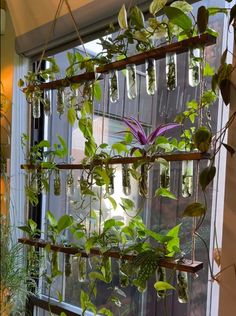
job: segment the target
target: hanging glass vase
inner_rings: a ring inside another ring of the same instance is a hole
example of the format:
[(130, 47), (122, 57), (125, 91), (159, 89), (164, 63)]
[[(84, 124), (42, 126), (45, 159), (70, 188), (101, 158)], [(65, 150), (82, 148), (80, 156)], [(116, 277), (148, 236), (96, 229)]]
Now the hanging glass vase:
[(107, 282), (105, 283), (110, 283), (112, 280), (112, 272), (111, 257), (106, 256), (104, 255), (102, 259), (102, 265), (101, 269), (105, 280)]
[(81, 257), (81, 256), (77, 258), (78, 262), (78, 281), (81, 282), (85, 282), (87, 277), (87, 258), (85, 257)]
[(160, 186), (165, 189), (170, 190), (170, 162), (167, 162), (166, 165), (165, 165), (161, 163), (160, 166)]
[(66, 181), (66, 189), (67, 195), (68, 197), (72, 197), (74, 195), (75, 189), (74, 184), (74, 180), (73, 175), (71, 170), (67, 176)]
[(31, 175), (31, 187), (36, 194), (40, 193), (39, 192), (39, 186), (38, 177), (38, 173), (36, 169)]
[(177, 84), (177, 60), (176, 53), (167, 53), (166, 56), (166, 79), (167, 89), (171, 91), (172, 91), (176, 88)]
[(41, 114), (41, 103), (39, 98), (35, 98), (33, 95), (32, 100), (32, 112), (33, 118), (38, 119), (36, 118), (40, 118)]
[(50, 97), (50, 93), (49, 91), (45, 91), (44, 94), (44, 113), (46, 116), (50, 116), (51, 114), (51, 104)]
[(145, 63), (146, 71), (146, 90), (148, 95), (154, 95), (157, 90), (157, 86), (156, 69), (156, 62), (154, 58), (149, 58), (151, 59), (146, 59)]
[(187, 303), (188, 301), (188, 276), (187, 272), (183, 271), (176, 271), (177, 285), (176, 290), (177, 288), (178, 300), (181, 303)]
[(148, 196), (148, 172), (149, 168), (148, 164), (145, 163), (141, 165), (141, 174), (139, 182), (139, 194), (143, 197), (147, 198)]
[(59, 196), (61, 193), (61, 183), (60, 174), (59, 170), (57, 170), (55, 171), (54, 182), (54, 194), (55, 196)]
[(119, 282), (121, 287), (125, 287), (129, 286), (129, 278), (127, 270), (128, 269), (127, 262), (126, 260), (122, 259), (120, 259), (119, 262)]
[(71, 255), (69, 254), (65, 254), (65, 276), (68, 277), (70, 276), (72, 271), (71, 264)]
[(110, 195), (114, 194), (114, 170), (111, 168), (110, 167), (108, 171), (109, 175), (109, 184), (107, 189), (107, 193)]
[[(166, 269), (162, 267), (158, 266), (157, 270), (156, 271), (156, 281), (166, 282)], [(160, 298), (164, 298), (166, 295), (166, 290), (158, 290), (157, 293), (157, 297)]]
[(189, 161), (183, 161), (182, 164), (182, 196), (185, 198), (192, 196), (193, 192), (193, 161), (191, 160), (187, 160)]
[(110, 101), (113, 103), (117, 102), (119, 99), (119, 90), (118, 75), (118, 71), (116, 70), (111, 70), (109, 73), (109, 89)]
[(134, 100), (137, 96), (137, 84), (136, 69), (136, 65), (134, 64), (128, 64), (126, 67), (126, 78), (127, 94), (129, 99)]
[(65, 110), (65, 93), (63, 89), (61, 88), (60, 87), (57, 91), (57, 112), (59, 115), (59, 117), (64, 114)]
[(131, 185), (130, 178), (129, 165), (127, 164), (122, 164), (122, 179), (123, 193), (127, 196), (131, 194)]
[(200, 64), (201, 50), (200, 48), (194, 48), (189, 50), (188, 54), (189, 72), (188, 70), (189, 80), (189, 85), (193, 87), (197, 86), (200, 82), (201, 62)]

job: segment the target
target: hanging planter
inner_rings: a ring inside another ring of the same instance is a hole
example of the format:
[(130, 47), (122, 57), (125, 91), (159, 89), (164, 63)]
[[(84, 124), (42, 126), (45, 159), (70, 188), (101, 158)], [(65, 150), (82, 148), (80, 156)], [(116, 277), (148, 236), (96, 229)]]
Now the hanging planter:
[(61, 192), (61, 183), (60, 174), (59, 170), (55, 170), (54, 183), (54, 195), (56, 196), (60, 196)]
[(134, 100), (137, 96), (137, 82), (136, 69), (136, 65), (134, 64), (128, 64), (130, 65), (126, 65), (126, 80), (127, 94), (129, 99)]
[(169, 91), (173, 91), (176, 88), (177, 84), (177, 60), (176, 53), (167, 53), (166, 56), (166, 80), (167, 88)]
[(61, 88), (57, 90), (57, 112), (59, 115), (59, 117), (64, 114), (65, 110), (65, 93), (63, 89)]
[(190, 49), (188, 53), (188, 57), (189, 69), (188, 73), (189, 77), (189, 85), (193, 87), (195, 87), (200, 83), (200, 79), (201, 65), (199, 60), (201, 56), (201, 49), (199, 48), (193, 48), (195, 49)]
[(183, 161), (182, 164), (182, 196), (186, 198), (192, 196), (193, 192), (193, 161), (191, 160), (187, 160), (189, 161)]
[(131, 194), (131, 187), (130, 178), (129, 165), (127, 164), (122, 164), (122, 179), (123, 193), (127, 196)]
[(46, 116), (50, 116), (52, 113), (51, 103), (50, 98), (50, 93), (49, 91), (45, 91), (44, 94), (44, 103), (43, 101), (44, 107), (44, 113)]
[(119, 87), (118, 76), (118, 72), (117, 70), (113, 70), (109, 72), (109, 89), (110, 101), (113, 103), (117, 102), (119, 99)]
[(157, 90), (157, 85), (156, 68), (156, 62), (154, 58), (148, 58), (150, 59), (146, 59), (145, 63), (146, 71), (146, 90), (148, 95), (154, 95)]
[(188, 276), (187, 272), (183, 271), (177, 271), (176, 274), (177, 284), (177, 288), (176, 286), (178, 297), (178, 301), (181, 303), (187, 303), (188, 301)]

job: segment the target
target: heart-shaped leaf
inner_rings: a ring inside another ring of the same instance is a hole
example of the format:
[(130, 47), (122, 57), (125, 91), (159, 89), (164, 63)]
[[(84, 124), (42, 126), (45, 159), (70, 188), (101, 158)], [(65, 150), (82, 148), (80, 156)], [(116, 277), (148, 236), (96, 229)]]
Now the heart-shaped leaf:
[(127, 12), (124, 4), (123, 4), (119, 12), (118, 17), (118, 22), (121, 29), (127, 29), (128, 27), (127, 16)]
[(205, 190), (207, 186), (211, 183), (215, 176), (216, 172), (216, 167), (214, 166), (210, 166), (208, 167), (207, 167), (200, 173), (199, 180), (201, 186), (203, 191)]
[(201, 6), (198, 10), (197, 17), (197, 25), (199, 33), (204, 33), (206, 31), (208, 23), (209, 15), (209, 13), (205, 6)]
[(184, 209), (183, 217), (198, 217), (204, 215), (206, 211), (206, 208), (202, 203), (196, 202), (187, 206), (185, 210)]

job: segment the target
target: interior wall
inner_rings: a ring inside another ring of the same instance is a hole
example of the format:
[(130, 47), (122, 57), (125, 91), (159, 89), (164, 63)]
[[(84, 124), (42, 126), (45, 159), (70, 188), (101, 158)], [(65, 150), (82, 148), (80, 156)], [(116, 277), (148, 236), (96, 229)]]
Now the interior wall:
[[(227, 161), (227, 166), (225, 192), (224, 218), (223, 225), (222, 259), (221, 270), (222, 271), (219, 277), (220, 283), (220, 295), (219, 316), (235, 315), (236, 307), (236, 249), (235, 245), (236, 237), (236, 197), (235, 193), (236, 183), (236, 154), (232, 156), (228, 154)], [(228, 143), (236, 150), (236, 139), (235, 135), (236, 127), (236, 118), (228, 130)], [(230, 115), (232, 115), (236, 110), (236, 89), (232, 88), (231, 94)], [(235, 71), (231, 74), (235, 88), (236, 86), (236, 72)], [(234, 47), (234, 55), (236, 52), (236, 47)], [(236, 58), (234, 58), (234, 65), (236, 62)]]
[[(1, 51), (0, 66), (1, 72), (0, 76), (1, 84), (1, 93), (5, 95), (10, 101), (12, 100), (13, 88), (14, 59), (15, 53), (15, 34), (13, 26), (9, 12), (6, 6), (6, 23), (5, 34), (1, 35), (0, 39), (1, 43)], [(4, 158), (8, 160), (7, 166), (9, 166), (10, 152), (10, 146), (2, 145), (9, 143), (7, 132), (5, 131), (9, 129), (6, 119), (1, 118), (1, 146), (4, 150)], [(8, 182), (6, 177), (1, 174), (0, 192), (3, 198), (1, 200), (1, 213), (6, 213), (8, 207), (8, 203), (9, 199), (7, 198)], [(7, 102), (4, 106), (2, 110), (6, 116), (9, 122), (11, 123), (11, 102)], [(7, 172), (9, 175), (9, 167)]]

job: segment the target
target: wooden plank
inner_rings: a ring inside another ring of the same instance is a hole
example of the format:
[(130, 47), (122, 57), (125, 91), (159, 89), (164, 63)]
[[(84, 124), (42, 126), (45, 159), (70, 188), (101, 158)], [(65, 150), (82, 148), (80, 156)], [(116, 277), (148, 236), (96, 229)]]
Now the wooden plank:
[(146, 59), (152, 58), (157, 59), (161, 59), (165, 57), (167, 53), (176, 52), (174, 53), (179, 54), (188, 51), (192, 47), (196, 47), (207, 46), (212, 45), (216, 43), (216, 37), (209, 34), (201, 34), (203, 35), (193, 37), (188, 39), (167, 45), (159, 47), (155, 49), (135, 55), (122, 60), (111, 63), (97, 68), (96, 71), (99, 73), (106, 73), (113, 69), (120, 70), (124, 69), (128, 64), (134, 64), (138, 65), (143, 64)]
[(36, 306), (42, 309), (47, 311), (51, 311), (54, 314), (59, 315), (63, 312), (68, 316), (81, 316), (81, 314), (78, 314), (73, 312), (66, 308), (59, 305), (60, 304), (52, 303), (50, 300), (50, 309), (48, 300), (35, 296), (31, 296), (29, 299), (29, 302), (34, 306)]
[[(92, 164), (91, 165), (75, 164), (57, 164), (56, 166), (58, 169), (67, 170), (91, 169), (92, 166), (105, 165), (110, 164), (108, 165), (128, 164), (132, 164), (137, 162), (144, 161), (148, 163), (151, 162), (155, 162), (155, 160), (159, 158), (163, 158), (168, 161), (175, 161), (198, 160), (203, 160), (210, 159), (210, 154), (197, 152), (191, 152), (193, 153), (186, 152), (186, 153), (164, 154), (160, 154), (150, 157), (129, 157), (113, 158), (106, 160), (94, 160)], [(34, 165), (28, 164), (23, 164), (22, 166), (21, 164), (21, 169), (31, 170), (32, 169), (41, 169), (41, 166)]]
[[(202, 34), (197, 36), (174, 43), (156, 48), (149, 51), (134, 55), (122, 60), (107, 64), (100, 67), (96, 68), (96, 72), (101, 74), (103, 73), (107, 73), (111, 70), (121, 70), (125, 68), (129, 64), (134, 64), (139, 65), (144, 63), (146, 59), (151, 58), (157, 59), (161, 59), (165, 57), (167, 53), (176, 52), (174, 53), (180, 54), (189, 50), (189, 48), (194, 47), (208, 46), (216, 43), (216, 37), (209, 34)], [(36, 87), (41, 90), (52, 90), (57, 89), (61, 87), (67, 87), (74, 83), (81, 83), (86, 81), (95, 79), (95, 73), (89, 72), (78, 75), (40, 84), (35, 86), (29, 86), (23, 89), (23, 92), (29, 91), (33, 91)], [(101, 75), (99, 78), (100, 79), (104, 78)]]
[[(53, 245), (42, 240), (35, 240), (24, 238), (20, 238), (17, 242), (27, 245), (29, 245), (41, 248), (45, 248), (48, 245), (50, 245), (51, 250), (63, 253), (74, 255), (80, 253), (82, 257), (87, 257), (97, 255), (105, 255), (113, 258), (120, 259), (131, 260), (131, 261), (135, 258), (136, 254), (120, 254), (119, 251), (112, 250), (105, 253), (101, 253), (99, 249), (94, 248), (90, 250), (90, 254), (88, 254), (84, 251), (76, 247), (66, 247), (62, 245)], [(171, 259), (160, 259), (159, 266), (174, 270), (185, 271), (191, 273), (195, 273), (203, 268), (203, 263), (198, 261), (184, 260), (183, 262), (179, 262), (175, 260)]]

